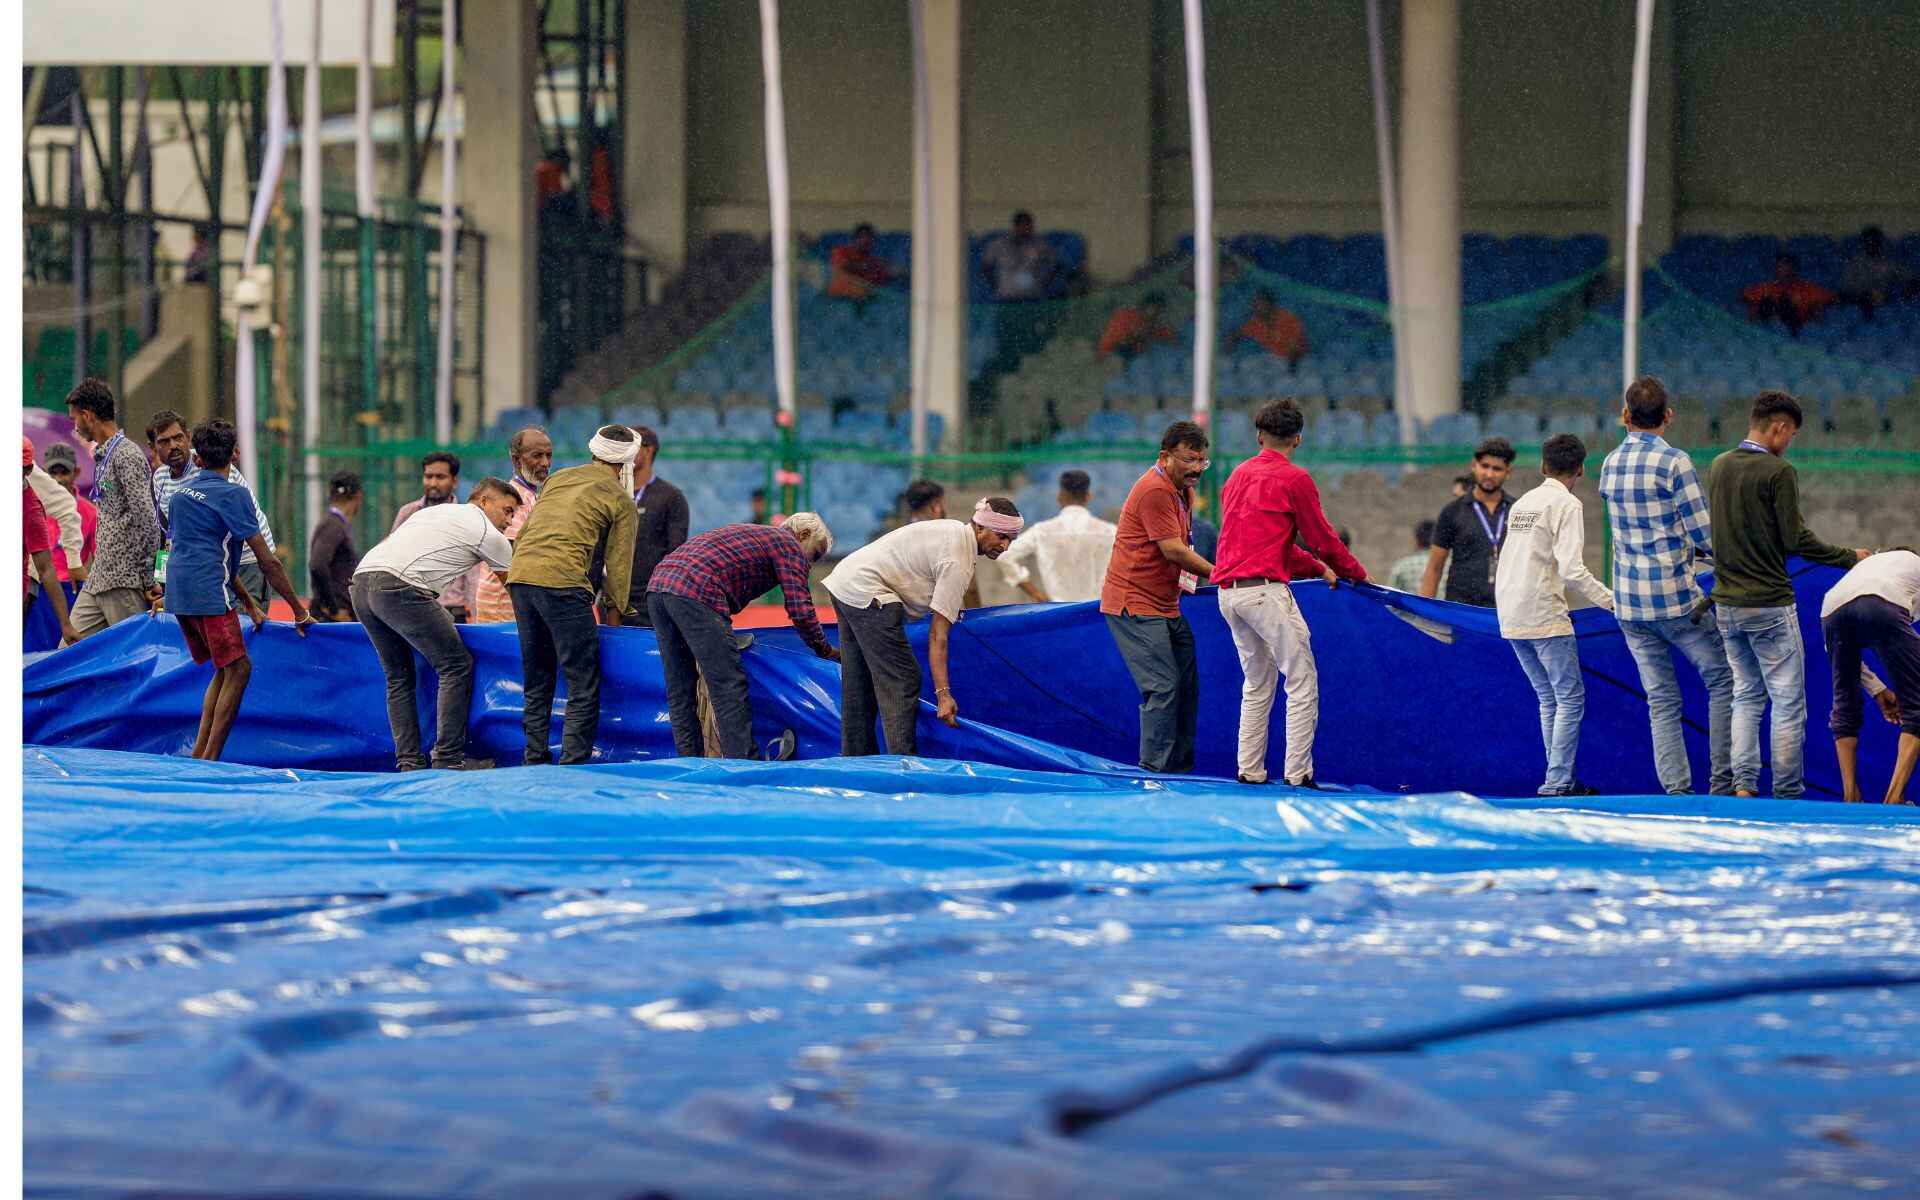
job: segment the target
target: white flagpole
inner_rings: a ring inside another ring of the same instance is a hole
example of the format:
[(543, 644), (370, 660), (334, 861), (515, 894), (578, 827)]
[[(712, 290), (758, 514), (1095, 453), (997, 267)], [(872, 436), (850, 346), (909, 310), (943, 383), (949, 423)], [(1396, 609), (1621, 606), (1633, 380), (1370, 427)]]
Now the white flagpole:
[(357, 210), (361, 217), (372, 218), (378, 216), (374, 173), (374, 147), (372, 135), (372, 104), (373, 90), (372, 65), (376, 0), (363, 0), (360, 51), (356, 71), (356, 138), (355, 153)]
[(302, 399), (306, 484), (306, 529), (313, 530), (320, 520), (324, 499), (320, 460), (313, 450), (320, 438), (321, 420), (320, 356), (322, 331), (321, 267), (323, 212), (321, 129), (322, 0), (315, 0), (311, 6), (310, 51), (304, 77), (303, 122), (301, 153), (301, 192), (303, 251), (303, 376)]
[(926, 416), (930, 400), (932, 335), (937, 255), (935, 246), (931, 149), (930, 91), (927, 70), (923, 0), (910, 0), (909, 5), (913, 43), (914, 163), (915, 176), (911, 316), (911, 345), (910, 446), (916, 463), (926, 455)]
[[(267, 143), (240, 264), (243, 274), (252, 268), (283, 172), (289, 128), (286, 98), (283, 0), (270, 0), (271, 57)], [(235, 395), (241, 469), (249, 480), (259, 487), (254, 333), (250, 314), (243, 308), (236, 319)], [(224, 154), (225, 146), (209, 148), (211, 153)]]
[(769, 191), (771, 242), (773, 263), (772, 302), (776, 388), (780, 414), (789, 425), (796, 420), (794, 327), (791, 249), (790, 181), (781, 74), (778, 0), (760, 0), (764, 94), (764, 125)]
[(1188, 79), (1191, 155), (1193, 182), (1196, 305), (1192, 410), (1194, 421), (1204, 428), (1209, 424), (1212, 401), (1211, 393), (1215, 344), (1217, 251), (1213, 229), (1213, 181), (1205, 77), (1205, 54), (1201, 0), (1184, 0), (1185, 52)]
[(1380, 0), (1367, 0), (1370, 69), (1375, 125), (1384, 250), (1386, 259), (1390, 329), (1393, 338), (1395, 405), (1399, 415), (1403, 442), (1411, 443), (1416, 409), (1412, 401), (1411, 373), (1406, 355), (1403, 314), (1400, 307), (1403, 295), (1399, 243), (1399, 217), (1394, 162), (1394, 148), (1386, 74)]
[[(457, 2), (443, 4), (443, 34), (441, 92), (441, 212), (437, 360), (435, 402), (435, 441), (444, 446), (452, 441), (452, 375), (456, 309), (455, 285), (457, 246), (457, 144), (453, 116), (455, 84), (455, 59), (458, 42)], [(589, 115), (583, 112), (578, 119), (587, 120)], [(587, 70), (585, 62), (578, 69)]]
[(1630, 110), (1626, 250), (1625, 255), (1626, 291), (1623, 318), (1623, 389), (1638, 377), (1638, 340), (1641, 298), (1640, 239), (1644, 208), (1647, 119), (1651, 40), (1654, 0), (1638, 0), (1638, 6)]

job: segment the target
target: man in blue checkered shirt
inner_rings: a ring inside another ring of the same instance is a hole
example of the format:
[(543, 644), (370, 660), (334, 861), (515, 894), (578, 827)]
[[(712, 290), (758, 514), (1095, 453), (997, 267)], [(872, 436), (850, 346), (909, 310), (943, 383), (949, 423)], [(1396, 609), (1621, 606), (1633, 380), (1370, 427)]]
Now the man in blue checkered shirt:
[(1636, 663), (1648, 699), (1657, 773), (1665, 792), (1690, 795), (1694, 790), (1682, 725), (1682, 705), (1672, 651), (1685, 655), (1699, 673), (1709, 695), (1710, 793), (1732, 794), (1730, 739), (1733, 676), (1716, 623), (1693, 617), (1703, 594), (1692, 576), (1695, 555), (1711, 555), (1709, 503), (1688, 454), (1666, 443), (1663, 435), (1674, 416), (1667, 390), (1657, 378), (1643, 376), (1626, 390), (1622, 416), (1629, 432), (1603, 463), (1600, 486), (1612, 532), (1615, 614)]

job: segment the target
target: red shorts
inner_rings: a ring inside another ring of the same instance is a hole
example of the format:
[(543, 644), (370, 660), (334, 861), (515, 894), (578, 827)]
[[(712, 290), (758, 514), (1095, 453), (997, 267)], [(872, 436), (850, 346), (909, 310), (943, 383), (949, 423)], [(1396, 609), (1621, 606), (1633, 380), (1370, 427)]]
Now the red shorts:
[(177, 619), (187, 645), (196, 664), (206, 664), (210, 659), (217, 668), (224, 668), (245, 657), (247, 653), (242, 638), (238, 614), (231, 610), (223, 614), (208, 616), (178, 615)]

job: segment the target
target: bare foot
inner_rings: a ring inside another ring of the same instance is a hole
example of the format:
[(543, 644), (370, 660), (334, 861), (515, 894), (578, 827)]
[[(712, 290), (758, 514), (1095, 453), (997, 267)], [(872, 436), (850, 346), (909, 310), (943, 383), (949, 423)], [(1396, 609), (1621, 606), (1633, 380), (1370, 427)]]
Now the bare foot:
[(1863, 797), (1857, 789), (1849, 791), (1843, 793), (1843, 801), (1849, 803), (1858, 803), (1863, 802)]
[(1901, 805), (1914, 806), (1915, 802), (1911, 800), (1900, 797), (1889, 797), (1884, 803), (1891, 805)]

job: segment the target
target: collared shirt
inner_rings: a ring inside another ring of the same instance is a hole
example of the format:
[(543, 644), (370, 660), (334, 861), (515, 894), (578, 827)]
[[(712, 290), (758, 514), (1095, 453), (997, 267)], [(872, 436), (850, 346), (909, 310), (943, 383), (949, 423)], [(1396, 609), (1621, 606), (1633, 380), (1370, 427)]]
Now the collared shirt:
[(553, 472), (543, 488), (535, 519), (530, 518), (517, 537), (509, 582), (562, 590), (595, 590), (592, 572), (596, 558), (604, 555), (604, 578), (599, 582), (602, 600), (630, 612), (630, 583), (637, 514), (632, 498), (622, 489), (617, 475), (598, 462)]
[(445, 598), (446, 592), (466, 578), (477, 565), (484, 564), (492, 570), (507, 570), (513, 559), (513, 547), (478, 506), (471, 503), (440, 504), (408, 514), (406, 519), (396, 521), (395, 530), (360, 561), (354, 577), (378, 570)]
[(123, 435), (116, 435), (95, 455), (95, 502), (99, 516), (96, 553), (84, 590), (94, 594), (115, 589), (144, 589), (152, 583), (154, 561), (161, 544), (161, 529), (154, 505), (151, 471), (146, 454)]
[[(161, 519), (163, 536), (170, 539), (171, 533), (168, 521), (169, 508), (174, 493), (200, 472), (201, 468), (190, 465), (178, 479), (172, 476), (170, 468), (163, 466), (154, 470), (152, 477), (156, 506)], [(255, 494), (254, 502), (259, 531), (270, 551), (278, 548), (269, 521)], [(245, 489), (253, 496), (253, 490), (238, 467), (231, 464), (224, 477), (230, 482)], [(241, 565), (257, 564), (257, 558), (250, 545), (243, 544), (241, 552)]]
[(796, 537), (782, 527), (742, 523), (724, 526), (694, 537), (666, 555), (654, 570), (647, 590), (702, 602), (729, 619), (777, 585), (782, 591), (785, 608), (794, 626), (814, 652), (824, 656), (830, 648), (811, 598), (809, 579), (812, 562)]
[(1017, 536), (999, 560), (1011, 583), (1017, 586), (1038, 574), (1040, 588), (1052, 601), (1066, 602), (1098, 600), (1114, 547), (1118, 526), (1095, 517), (1084, 505), (1064, 505), (1057, 516), (1035, 523)]
[(71, 494), (43, 468), (36, 464), (26, 474), (27, 483), (58, 531), (58, 544), (70, 560), (76, 557), (84, 563), (93, 557), (88, 547), (89, 537), (81, 520), (78, 494)]
[(1711, 525), (1708, 501), (1689, 456), (1652, 432), (1631, 431), (1603, 462), (1599, 484), (1612, 534), (1615, 611), (1619, 620), (1660, 621), (1689, 615), (1702, 595), (1693, 575), (1694, 553), (1711, 554)]
[(1167, 559), (1157, 543), (1174, 538), (1191, 547), (1191, 489), (1177, 490), (1168, 477), (1156, 467), (1143, 474), (1130, 491), (1122, 509), (1113, 551), (1100, 594), (1100, 611), (1105, 615), (1171, 619), (1180, 617), (1180, 568)]
[(1513, 504), (1508, 516), (1509, 528), (1499, 559), (1496, 586), (1497, 610), (1502, 636), (1511, 639), (1535, 639), (1569, 635), (1573, 632), (1566, 593), (1570, 588), (1599, 607), (1613, 609), (1613, 595), (1590, 572), (1584, 563), (1584, 523), (1582, 502), (1559, 480), (1548, 478)]
[(1790, 555), (1848, 569), (1858, 560), (1852, 550), (1829, 545), (1807, 529), (1801, 516), (1795, 468), (1783, 458), (1745, 444), (1715, 458), (1707, 484), (1713, 534), (1716, 603), (1732, 607), (1784, 607), (1796, 601), (1786, 562)]
[(878, 603), (901, 603), (911, 620), (935, 611), (951, 621), (959, 620), (964, 596), (973, 578), (978, 547), (970, 524), (949, 518), (915, 522), (892, 531), (843, 559), (822, 583), (835, 600), (859, 609)]
[(1287, 580), (1300, 575), (1320, 575), (1319, 565), (1294, 545), (1296, 535), (1309, 553), (1331, 566), (1339, 577), (1353, 581), (1366, 580), (1366, 573), (1326, 520), (1312, 477), (1278, 450), (1264, 449), (1235, 468), (1222, 491), (1222, 531), (1212, 582), (1223, 584), (1253, 578)]
[[(450, 609), (471, 610), (475, 575), (469, 571), (452, 580), (438, 595), (440, 605)], [(402, 525), (425, 508), (461, 503), (451, 492), (446, 499), (429, 506), (424, 496), (409, 502), (398, 510), (390, 530), (389, 537), (398, 532)]]
[[(510, 594), (487, 566), (479, 565), (469, 577), (474, 603), (469, 620), (476, 623), (510, 622), (515, 620)], [(521, 502), (513, 517), (502, 532), (509, 542), (514, 542), (525, 525), (539, 495), (539, 489), (516, 474), (507, 482), (520, 495)]]
[(645, 614), (645, 596), (652, 573), (666, 556), (689, 540), (690, 510), (684, 494), (671, 483), (656, 476), (637, 491), (634, 500), (637, 518), (630, 589), (633, 608), (639, 614)]
[(1449, 570), (1446, 577), (1444, 600), (1484, 607), (1494, 607), (1494, 565), (1505, 536), (1506, 522), (1515, 499), (1503, 490), (1494, 513), (1490, 515), (1476, 498), (1476, 491), (1472, 490), (1443, 507), (1436, 521), (1433, 544), (1449, 551)]
[(173, 530), (173, 544), (168, 563), (167, 611), (179, 615), (213, 616), (232, 610), (235, 599), (228, 582), (240, 564), (239, 545), (260, 531), (252, 492), (213, 472), (200, 471), (174, 491), (168, 510), (169, 527)]

